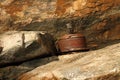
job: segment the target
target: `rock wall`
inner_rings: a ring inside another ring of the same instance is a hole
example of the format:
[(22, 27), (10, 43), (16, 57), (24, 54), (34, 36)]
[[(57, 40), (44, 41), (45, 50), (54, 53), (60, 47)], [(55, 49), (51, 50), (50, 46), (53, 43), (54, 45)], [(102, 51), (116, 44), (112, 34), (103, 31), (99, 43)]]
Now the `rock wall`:
[[(1, 4), (0, 2), (0, 14), (1, 12), (0, 16), (1, 16), (0, 20), (1, 24), (0, 22), (0, 27), (5, 27), (2, 29), (5, 30), (9, 29), (12, 30), (17, 28), (18, 30), (18, 27), (21, 27), (31, 23), (32, 22), (40, 22), (45, 19), (52, 17), (54, 13), (56, 1), (54, 0), (33, 0), (35, 1), (31, 0), (19, 0), (21, 1), (17, 0), (0, 0)], [(4, 29), (6, 26), (8, 28), (6, 29)]]
[(82, 32), (87, 38), (87, 40), (89, 44), (90, 45), (95, 43), (95, 45), (101, 44), (101, 42), (111, 41), (120, 39), (120, 1), (118, 0), (74, 0), (33, 0), (35, 1), (31, 0), (0, 0), (0, 32), (11, 30), (42, 30), (47, 31), (52, 34), (54, 34), (55, 38), (57, 38), (61, 36), (66, 33), (66, 23), (71, 23), (74, 28), (75, 31), (78, 32)]
[(113, 0), (68, 0), (70, 1), (64, 0), (58, 0), (57, 3), (56, 14), (59, 15), (63, 15), (67, 14), (65, 15), (69, 14), (67, 15), (80, 16), (82, 17), (88, 15), (92, 13), (96, 13), (94, 14), (98, 13), (100, 14), (101, 13), (102, 15), (102, 12), (105, 12), (111, 9), (120, 5), (119, 0), (111, 1)]

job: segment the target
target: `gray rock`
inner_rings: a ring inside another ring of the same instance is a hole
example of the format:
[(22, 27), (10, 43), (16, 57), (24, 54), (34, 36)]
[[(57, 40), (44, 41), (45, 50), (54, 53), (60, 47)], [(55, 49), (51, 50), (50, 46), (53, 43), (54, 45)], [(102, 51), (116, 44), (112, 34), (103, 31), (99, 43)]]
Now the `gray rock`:
[(54, 46), (54, 41), (53, 37), (49, 34), (44, 32), (36, 31), (9, 31), (11, 32), (7, 32), (0, 35), (1, 47), (2, 45), (3, 49), (0, 55), (0, 67), (6, 65), (13, 63), (16, 63), (25, 61), (30, 60), (37, 57), (41, 57), (51, 55), (55, 55), (52, 53), (56, 53), (55, 44)]

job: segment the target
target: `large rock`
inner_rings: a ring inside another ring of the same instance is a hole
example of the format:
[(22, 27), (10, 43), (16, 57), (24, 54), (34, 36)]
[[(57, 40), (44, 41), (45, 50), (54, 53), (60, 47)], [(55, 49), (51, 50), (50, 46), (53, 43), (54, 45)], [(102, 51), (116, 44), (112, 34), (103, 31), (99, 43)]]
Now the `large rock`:
[[(91, 49), (92, 47), (95, 49), (98, 47), (102, 47), (102, 45), (103, 43), (103, 46), (106, 45), (118, 42), (120, 42), (120, 0), (74, 0), (28, 0), (0, 0), (0, 33), (11, 30), (30, 30), (39, 31), (37, 30), (44, 31), (42, 30), (47, 31), (52, 34), (54, 34), (55, 38), (59, 38), (61, 36), (66, 33), (66, 23), (71, 23), (74, 28), (76, 32), (81, 32), (86, 36), (88, 45)], [(9, 74), (11, 73), (11, 69), (5, 69), (5, 73), (6, 73), (4, 77), (6, 77), (8, 73)], [(14, 73), (14, 71), (16, 71), (13, 67), (12, 69)], [(0, 53), (2, 50), (1, 46), (0, 49)], [(35, 65), (34, 61), (32, 65), (32, 66)], [(7, 80), (10, 79), (9, 75), (7, 79)], [(5, 54), (2, 52), (1, 55)], [(15, 72), (13, 75), (17, 73), (18, 72)], [(10, 54), (10, 59), (12, 54)], [(6, 49), (4, 48), (3, 48), (4, 51)], [(36, 65), (39, 66), (39, 65), (40, 64)], [(19, 70), (22, 71), (22, 69)], [(4, 78), (2, 79), (5, 80)]]
[(45, 32), (37, 31), (10, 31), (5, 33), (4, 33), (0, 35), (1, 46), (0, 44), (0, 46), (3, 48), (1, 53), (0, 56), (0, 67), (13, 63), (17, 63), (22, 62), (33, 59), (39, 57), (54, 55), (55, 52), (56, 54), (56, 49), (54, 44), (54, 40), (52, 36), (49, 34)]
[(115, 40), (120, 39), (120, 15), (120, 1), (118, 0), (74, 0), (68, 0), (70, 1), (64, 0), (21, 0), (23, 1), (17, 0), (0, 0), (1, 1), (0, 6), (0, 32), (11, 30), (44, 30), (50, 32), (52, 35), (53, 33), (55, 37), (58, 38), (64, 34), (66, 33), (66, 23), (71, 23), (75, 29), (76, 32), (81, 32), (87, 37), (87, 41), (90, 46), (95, 45), (101, 45), (101, 43), (109, 41), (111, 41), (111, 42)]
[(120, 47), (120, 43), (119, 43), (111, 46), (109, 46), (99, 50), (86, 52), (78, 53), (75, 52), (74, 54), (63, 55), (58, 57), (59, 59), (59, 61), (54, 61), (42, 66), (40, 66), (35, 69), (24, 74), (19, 77), (19, 80), (120, 80)]

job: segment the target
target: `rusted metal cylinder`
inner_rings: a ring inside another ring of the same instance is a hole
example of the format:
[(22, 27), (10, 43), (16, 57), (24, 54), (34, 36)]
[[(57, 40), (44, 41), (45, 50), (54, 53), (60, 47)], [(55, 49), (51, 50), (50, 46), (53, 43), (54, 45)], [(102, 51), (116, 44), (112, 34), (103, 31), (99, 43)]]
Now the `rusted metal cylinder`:
[(85, 41), (85, 36), (84, 36), (81, 34), (67, 34), (65, 35), (58, 40), (58, 46), (61, 52), (69, 52), (74, 51), (87, 50), (86, 39)]

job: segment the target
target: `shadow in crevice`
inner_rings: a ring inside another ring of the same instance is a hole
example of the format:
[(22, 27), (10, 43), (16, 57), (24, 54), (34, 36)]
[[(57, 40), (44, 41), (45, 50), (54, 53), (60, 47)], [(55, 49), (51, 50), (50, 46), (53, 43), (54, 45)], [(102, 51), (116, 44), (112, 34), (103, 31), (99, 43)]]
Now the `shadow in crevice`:
[(0, 72), (1, 76), (0, 74), (0, 80), (17, 80), (17, 78), (21, 75), (34, 69), (37, 67), (44, 65), (51, 62), (59, 60), (57, 56), (50, 56), (52, 57), (48, 56), (50, 57), (47, 56), (46, 57), (40, 58), (39, 57), (25, 62), (17, 64), (18, 65), (15, 64), (11, 66), (3, 67), (5, 68), (0, 68)]
[(118, 40), (107, 40), (103, 42), (94, 42), (90, 43), (90, 41), (88, 45), (89, 45), (89, 49), (92, 50), (96, 50), (104, 48), (108, 46), (109, 46), (120, 43), (120, 39), (116, 39)]
[(28, 67), (35, 68), (39, 66), (41, 66), (54, 61), (58, 61), (58, 59), (59, 61), (58, 56), (54, 56), (48, 57), (47, 55), (45, 59), (45, 57), (43, 58), (37, 58), (33, 60), (22, 63), (20, 66), (24, 66)]
[(34, 68), (39, 66), (44, 65), (50, 62), (59, 60), (57, 56), (46, 55), (40, 56), (34, 58), (22, 61), (18, 62), (20, 61), (16, 62), (12, 62), (8, 63), (4, 64), (6, 63), (0, 64), (0, 69), (13, 66), (13, 67), (15, 66), (19, 66), (23, 65), (21, 66), (26, 65), (24, 66)]

